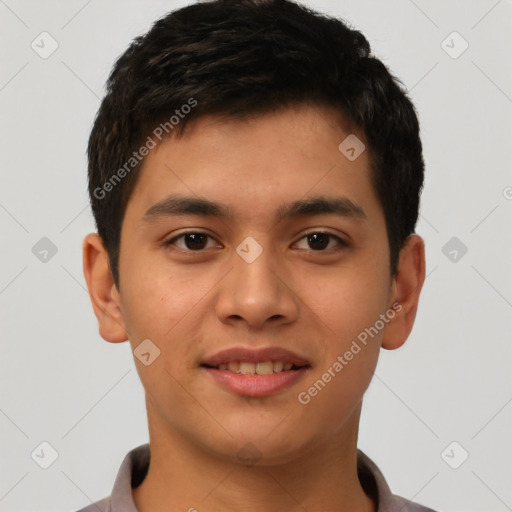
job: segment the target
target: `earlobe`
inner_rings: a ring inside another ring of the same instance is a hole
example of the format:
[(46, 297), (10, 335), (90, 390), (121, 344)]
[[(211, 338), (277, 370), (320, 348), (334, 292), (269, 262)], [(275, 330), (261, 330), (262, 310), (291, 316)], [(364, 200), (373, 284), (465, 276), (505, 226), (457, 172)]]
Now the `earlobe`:
[(415, 234), (409, 236), (401, 251), (397, 273), (393, 280), (392, 288), (390, 296), (390, 307), (395, 302), (401, 305), (400, 309), (386, 327), (382, 342), (382, 347), (389, 350), (397, 349), (404, 344), (414, 325), (420, 294), (425, 278), (425, 251), (423, 239)]
[(83, 240), (83, 270), (94, 312), (98, 320), (100, 336), (107, 341), (115, 343), (126, 341), (128, 337), (120, 306), (120, 297), (114, 282), (109, 263), (108, 254), (99, 235), (95, 233), (90, 233)]

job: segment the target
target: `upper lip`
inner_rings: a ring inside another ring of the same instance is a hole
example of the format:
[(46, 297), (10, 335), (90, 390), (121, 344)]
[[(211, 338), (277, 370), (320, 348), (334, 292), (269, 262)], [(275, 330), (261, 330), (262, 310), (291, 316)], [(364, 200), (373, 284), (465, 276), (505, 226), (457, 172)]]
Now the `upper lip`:
[(202, 365), (216, 366), (234, 361), (252, 362), (255, 363), (269, 361), (282, 361), (285, 363), (291, 363), (297, 366), (306, 366), (310, 364), (309, 361), (289, 350), (278, 347), (270, 347), (257, 349), (241, 347), (235, 347), (228, 349), (222, 350), (202, 361)]

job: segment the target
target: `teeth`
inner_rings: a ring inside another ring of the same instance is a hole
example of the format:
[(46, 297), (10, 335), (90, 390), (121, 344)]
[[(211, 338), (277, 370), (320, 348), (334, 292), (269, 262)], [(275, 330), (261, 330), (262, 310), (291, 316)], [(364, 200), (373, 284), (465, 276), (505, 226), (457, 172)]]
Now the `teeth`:
[(239, 372), (242, 374), (247, 375), (255, 374), (256, 367), (256, 363), (246, 362), (240, 362), (239, 368)]
[(259, 375), (271, 375), (274, 371), (273, 365), (272, 361), (268, 361), (264, 362), (261, 362), (257, 363), (256, 368), (256, 373)]
[(283, 370), (284, 363), (281, 361), (275, 361), (273, 364), (273, 371), (277, 373)]
[(235, 373), (239, 373), (239, 363), (235, 361), (231, 362), (229, 362), (227, 366), (228, 370)]
[(285, 363), (282, 361), (265, 361), (256, 363), (248, 362), (229, 361), (231, 362), (219, 364), (218, 369), (221, 370), (228, 370), (234, 373), (238, 373), (246, 375), (269, 375), (283, 371), (291, 370), (293, 364), (289, 362)]

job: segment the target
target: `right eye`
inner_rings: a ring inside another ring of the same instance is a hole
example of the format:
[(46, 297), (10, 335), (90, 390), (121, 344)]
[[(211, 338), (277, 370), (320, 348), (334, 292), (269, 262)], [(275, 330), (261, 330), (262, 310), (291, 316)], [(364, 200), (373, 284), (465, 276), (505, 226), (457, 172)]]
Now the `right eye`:
[[(202, 232), (193, 231), (189, 231), (176, 236), (165, 242), (164, 245), (167, 246), (174, 245), (180, 249), (186, 252), (200, 252), (206, 248), (208, 248), (207, 243), (208, 239), (215, 240), (214, 238), (206, 233)], [(176, 243), (179, 241), (183, 242), (180, 244)]]

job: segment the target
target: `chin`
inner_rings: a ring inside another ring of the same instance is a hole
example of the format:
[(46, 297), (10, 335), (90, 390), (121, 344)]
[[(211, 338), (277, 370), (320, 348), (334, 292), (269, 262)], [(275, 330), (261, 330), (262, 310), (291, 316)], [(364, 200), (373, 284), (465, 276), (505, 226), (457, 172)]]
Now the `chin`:
[(291, 422), (287, 425), (278, 425), (286, 415), (282, 415), (270, 424), (261, 415), (259, 421), (247, 418), (239, 423), (237, 429), (229, 428), (226, 424), (226, 429), (231, 433), (233, 437), (223, 436), (214, 440), (210, 439), (208, 448), (210, 452), (222, 459), (248, 466), (273, 466), (288, 463), (300, 457), (308, 447), (313, 444), (313, 438), (308, 438), (308, 434), (297, 430), (296, 426)]

